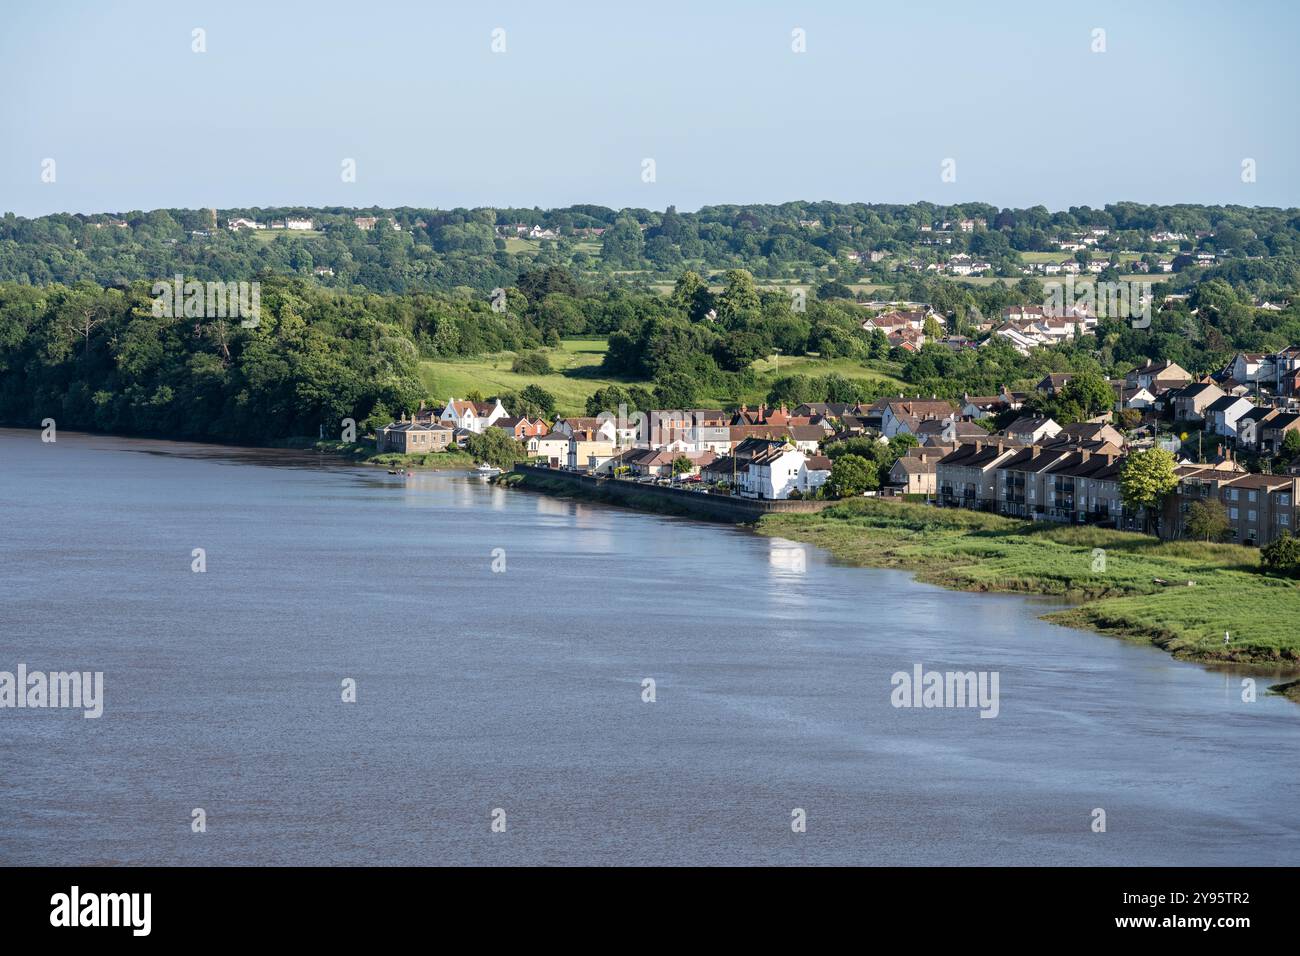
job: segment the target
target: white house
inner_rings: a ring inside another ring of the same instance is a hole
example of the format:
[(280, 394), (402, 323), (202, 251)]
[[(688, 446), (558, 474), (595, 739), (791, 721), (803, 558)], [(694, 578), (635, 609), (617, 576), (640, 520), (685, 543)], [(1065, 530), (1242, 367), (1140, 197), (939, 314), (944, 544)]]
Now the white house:
[(570, 440), (565, 434), (551, 433), (546, 435), (528, 437), (526, 446), (529, 458), (545, 458), (549, 464), (555, 466), (563, 466), (567, 463)]
[(778, 446), (753, 458), (738, 476), (740, 494), (745, 497), (778, 500), (787, 499), (792, 491), (801, 490), (800, 480), (805, 471), (808, 460), (807, 454), (788, 446)]
[(1235, 381), (1247, 384), (1259, 382), (1265, 378), (1264, 372), (1266, 356), (1261, 354), (1243, 353), (1238, 353), (1225, 369)]
[(313, 229), (313, 220), (310, 219), (289, 217), (285, 219), (284, 225), (286, 229), (291, 230), (308, 231)]
[(441, 421), (453, 427), (463, 428), (479, 435), (498, 420), (509, 415), (498, 398), (488, 402), (473, 402), (450, 399), (438, 417)]
[(1236, 437), (1238, 420), (1254, 407), (1250, 401), (1238, 396), (1226, 395), (1208, 406), (1203, 413), (1212, 433), (1228, 437)]
[(799, 482), (799, 489), (802, 494), (806, 494), (819, 488), (829, 480), (831, 474), (832, 462), (828, 457), (817, 455), (809, 455), (806, 459), (800, 473)]
[(253, 220), (245, 218), (236, 218), (228, 221), (227, 228), (232, 231), (236, 231), (240, 229), (265, 229), (264, 225)]
[(1056, 437), (1062, 430), (1061, 426), (1050, 418), (1030, 416), (1022, 416), (1003, 430), (1002, 435), (1016, 440), (1026, 445), (1032, 445)]

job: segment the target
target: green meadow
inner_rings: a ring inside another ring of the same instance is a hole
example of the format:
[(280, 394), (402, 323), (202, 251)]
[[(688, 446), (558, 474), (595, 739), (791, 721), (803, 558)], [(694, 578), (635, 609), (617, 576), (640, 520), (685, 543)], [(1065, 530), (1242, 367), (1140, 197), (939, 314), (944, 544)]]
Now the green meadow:
[[(623, 380), (602, 375), (599, 367), (608, 346), (604, 338), (573, 338), (562, 340), (559, 347), (539, 350), (546, 354), (553, 370), (549, 375), (518, 374), (510, 370), (517, 353), (506, 351), (466, 359), (422, 360), (420, 370), (421, 381), (430, 396), (438, 402), (477, 391), (487, 397), (507, 391), (518, 391), (530, 384), (537, 384), (555, 396), (561, 415), (584, 414), (587, 398), (599, 389), (612, 384), (631, 385), (653, 388), (653, 382)], [(770, 357), (754, 362), (757, 385), (739, 395), (702, 394), (698, 402), (701, 407), (744, 402), (755, 404), (765, 399), (778, 375), (800, 374), (822, 376), (835, 372), (848, 378), (883, 382), (903, 388), (902, 382), (893, 373), (898, 370), (886, 362), (874, 363), (871, 368), (851, 359), (821, 359), (814, 356)]]

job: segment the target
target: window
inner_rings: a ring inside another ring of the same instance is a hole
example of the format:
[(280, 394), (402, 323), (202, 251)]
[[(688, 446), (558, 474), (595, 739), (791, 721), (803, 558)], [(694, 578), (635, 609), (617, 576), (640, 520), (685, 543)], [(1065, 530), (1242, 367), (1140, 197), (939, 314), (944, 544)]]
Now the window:
[(1234, 507), (1229, 509), (1229, 516), (1231, 520), (1237, 520), (1239, 515), (1238, 509)]
[(1237, 501), (1239, 497), (1238, 489), (1229, 489), (1229, 499), (1233, 501)]
[(1278, 515), (1278, 523), (1283, 526), (1290, 526), (1290, 515), (1285, 513)]
[(1253, 509), (1248, 511), (1247, 518), (1248, 522), (1252, 523), (1256, 522), (1257, 518), (1257, 512)]
[(1291, 495), (1287, 493), (1283, 493), (1278, 496), (1278, 504), (1282, 506), (1289, 506), (1291, 503)]
[(1249, 502), (1255, 502), (1257, 499), (1257, 492), (1254, 490), (1249, 490), (1247, 497)]

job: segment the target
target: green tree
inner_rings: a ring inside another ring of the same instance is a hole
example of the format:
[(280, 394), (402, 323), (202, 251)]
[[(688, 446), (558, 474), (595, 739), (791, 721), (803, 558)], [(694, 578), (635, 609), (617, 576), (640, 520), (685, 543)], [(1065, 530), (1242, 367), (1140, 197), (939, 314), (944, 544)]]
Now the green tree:
[(834, 460), (830, 476), (827, 483), (833, 494), (839, 497), (852, 497), (879, 487), (879, 477), (875, 466), (865, 458), (854, 454), (842, 454)]
[(489, 426), (483, 433), (468, 436), (465, 441), (465, 449), (477, 459), (503, 469), (509, 469), (516, 463), (525, 459), (526, 452), (523, 446), (504, 429)]
[(670, 373), (656, 381), (654, 392), (656, 407), (663, 409), (675, 409), (682, 410), (690, 408), (695, 405), (696, 388), (695, 381), (690, 375), (682, 373)]
[(698, 321), (704, 317), (712, 306), (712, 298), (705, 280), (695, 271), (687, 270), (677, 279), (672, 296), (672, 301), (694, 321)]
[(717, 298), (717, 308), (719, 319), (725, 323), (730, 323), (746, 313), (759, 311), (760, 300), (754, 284), (753, 276), (750, 272), (740, 269), (728, 270), (724, 277), (725, 286)]
[(1291, 430), (1285, 433), (1281, 448), (1281, 454), (1283, 458), (1289, 461), (1294, 459), (1300, 455), (1300, 431)]
[(1190, 505), (1185, 521), (1186, 528), (1189, 535), (1208, 541), (1219, 541), (1226, 535), (1229, 528), (1229, 519), (1224, 506), (1217, 500), (1195, 501)]
[(1095, 371), (1087, 371), (1072, 377), (1063, 388), (1061, 398), (1062, 403), (1074, 403), (1089, 417), (1098, 415), (1113, 407), (1115, 400), (1115, 393), (1105, 377)]
[(689, 473), (694, 470), (695, 466), (693, 462), (686, 455), (680, 455), (672, 461), (672, 474), (676, 476)]
[(553, 372), (548, 358), (545, 353), (537, 351), (520, 353), (513, 359), (511, 371), (518, 374), (541, 375), (548, 375)]
[(1175, 458), (1170, 452), (1158, 447), (1128, 454), (1120, 476), (1120, 485), (1122, 498), (1126, 506), (1134, 510), (1141, 509), (1146, 510), (1148, 527), (1155, 511), (1167, 495), (1177, 487), (1178, 481), (1175, 471)]
[(1289, 531), (1283, 531), (1281, 535), (1261, 549), (1261, 560), (1263, 565), (1274, 572), (1294, 576), (1300, 571), (1300, 539), (1293, 537)]

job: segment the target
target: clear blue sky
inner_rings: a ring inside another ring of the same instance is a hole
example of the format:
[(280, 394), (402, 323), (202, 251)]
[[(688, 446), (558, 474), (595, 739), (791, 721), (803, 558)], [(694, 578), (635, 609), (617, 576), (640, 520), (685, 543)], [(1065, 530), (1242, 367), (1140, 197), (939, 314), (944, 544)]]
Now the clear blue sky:
[[(180, 207), (279, 205), (556, 206), (578, 203), (690, 210), (711, 203), (795, 200), (985, 202), (1058, 208), (1120, 200), (1300, 206), (1300, 126), (1297, 122), (1299, 3), (1289, 2), (1040, 2), (582, 2), (244, 2), (77, 2), (5, 0), (0, 22), (0, 210), (27, 215)], [(1241, 161), (1257, 160), (1257, 183), (1241, 183)], [(191, 52), (193, 28), (206, 29), (207, 53)], [(791, 30), (806, 30), (807, 53), (791, 52)], [(41, 161), (56, 159), (56, 183), (40, 182)], [(356, 159), (357, 182), (340, 181), (340, 162)], [(956, 159), (957, 182), (942, 183), (939, 164)], [(1106, 30), (1106, 53), (1090, 52), (1095, 27)], [(507, 53), (491, 52), (491, 32), (504, 28)], [(656, 161), (657, 182), (642, 183), (641, 162)]]

